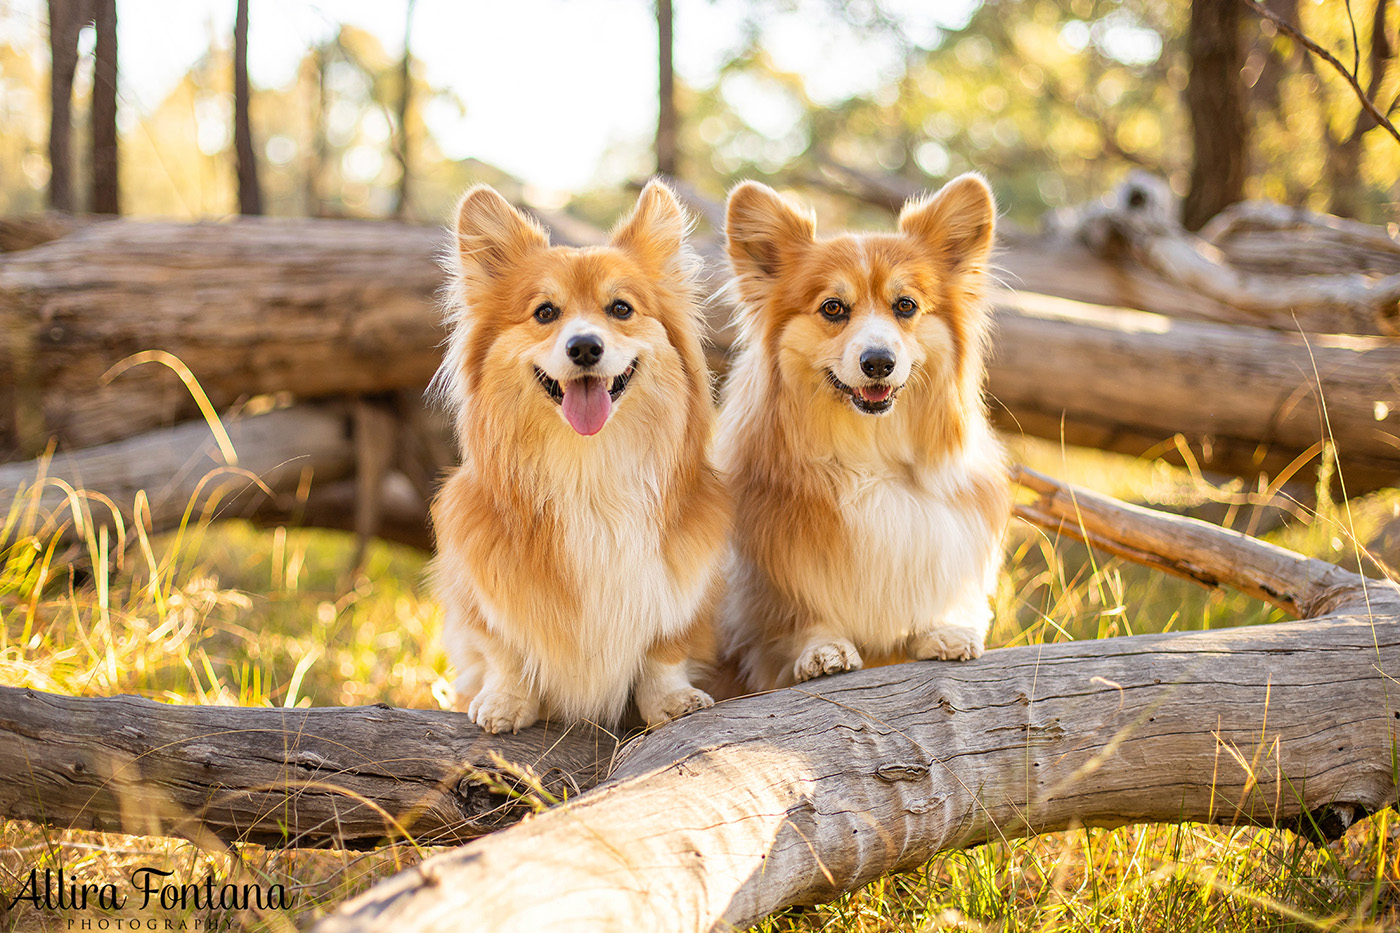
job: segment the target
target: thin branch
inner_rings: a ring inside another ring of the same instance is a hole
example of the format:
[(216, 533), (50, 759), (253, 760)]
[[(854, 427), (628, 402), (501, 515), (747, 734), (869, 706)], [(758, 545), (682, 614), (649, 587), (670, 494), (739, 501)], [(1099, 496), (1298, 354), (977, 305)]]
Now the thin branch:
[(1396, 141), (1400, 144), (1400, 131), (1388, 120), (1360, 85), (1356, 75), (1350, 71), (1334, 56), (1277, 14), (1267, 8), (1258, 0), (1240, 0), (1310, 51), (1327, 62), (1348, 81), (1363, 107), (1379, 125), (1384, 127)]

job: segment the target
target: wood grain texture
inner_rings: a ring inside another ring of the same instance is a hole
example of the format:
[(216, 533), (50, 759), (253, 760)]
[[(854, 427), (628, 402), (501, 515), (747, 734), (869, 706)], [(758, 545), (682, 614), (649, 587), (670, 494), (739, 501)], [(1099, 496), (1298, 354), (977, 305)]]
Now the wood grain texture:
[(54, 435), (67, 447), (88, 447), (198, 415), (186, 389), (163, 366), (140, 366), (103, 385), (102, 375), (125, 356), (160, 348), (175, 354), (190, 368), (219, 410), (249, 396), (294, 389), (303, 399), (379, 392), (409, 384), (425, 386), (437, 363), (442, 333), (432, 312), (434, 294), (444, 278), (435, 258), (445, 239), (440, 229), (405, 225), (315, 220), (245, 218), (229, 223), (120, 222), (94, 225), (44, 245), (0, 257), (0, 454), (35, 456)]
[(487, 736), (463, 714), (382, 707), (290, 709), (172, 706), (134, 697), (86, 698), (60, 696), (27, 689), (0, 687), (0, 804), (0, 815), (71, 829), (239, 840), (273, 846), (374, 847), (388, 839), (408, 836), (422, 843), (458, 843), (514, 822), (532, 810), (525, 798), (511, 799), (508, 790), (528, 795), (535, 790), (517, 769), (530, 768), (546, 792), (561, 797), (594, 785), (605, 773), (617, 744), (607, 734), (582, 725), (566, 730), (537, 727), (516, 736)]
[(1400, 345), (1393, 338), (1289, 333), (1261, 328), (1176, 320), (1147, 312), (1096, 307), (1037, 295), (1004, 293), (995, 296), (998, 307), (988, 389), (1000, 429), (1130, 455), (1157, 454), (1181, 461), (1173, 437), (1179, 434), (1201, 468), (1237, 475), (1277, 477), (1299, 462), (1302, 478), (1315, 473), (1324, 440), (1334, 442), (1348, 496), (1400, 484)]
[[(271, 492), (274, 502), (290, 500), (306, 476), (329, 489), (356, 470), (348, 413), (342, 406), (309, 404), (228, 421), (225, 427), (236, 454), (236, 467), (231, 469), (207, 423), (195, 421), (80, 450), (58, 452), (48, 461), (0, 464), (0, 515), (7, 515), (17, 499), (34, 513), (34, 527), (45, 542), (56, 532), (66, 541), (82, 540), (82, 530), (74, 520), (74, 501), (82, 523), (110, 526), (112, 544), (118, 544), (113, 508), (121, 514), (122, 528), (132, 529), (137, 492), (145, 491), (150, 512), (141, 518), (153, 534), (177, 528), (188, 510), (197, 519), (207, 506), (222, 508), (225, 514), (240, 515), (258, 506)], [(28, 491), (41, 482), (44, 486), (36, 498)], [(99, 493), (106, 501), (92, 498), (91, 493)], [(74, 497), (69, 490), (84, 490)]]

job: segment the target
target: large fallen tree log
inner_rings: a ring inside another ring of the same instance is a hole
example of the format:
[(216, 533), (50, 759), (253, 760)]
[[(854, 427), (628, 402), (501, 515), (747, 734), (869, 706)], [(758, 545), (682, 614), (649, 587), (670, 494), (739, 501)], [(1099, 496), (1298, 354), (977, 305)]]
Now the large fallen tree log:
[(249, 842), (270, 846), (373, 847), (393, 838), (426, 844), (459, 843), (517, 821), (542, 794), (561, 797), (594, 785), (605, 774), (617, 744), (610, 735), (588, 726), (531, 729), (517, 736), (488, 736), (462, 714), (383, 707), (290, 709), (172, 706), (134, 697), (78, 698), (0, 686), (0, 774), (0, 817), (35, 821), (62, 828)]
[(346, 530), (427, 549), (433, 547), (427, 512), (436, 478), (454, 456), (446, 428), (414, 399), (385, 398), (351, 403), (311, 402), (257, 414), (242, 414), (219, 421), (216, 428), (201, 419), (88, 448), (53, 453), (34, 461), (0, 464), (0, 520), (17, 510), (22, 516), (0, 533), (0, 548), (24, 536), (45, 547), (56, 536), (61, 543), (75, 545), (90, 542), (94, 530), (107, 527), (113, 551), (136, 540), (131, 532), (138, 521), (151, 535), (169, 532), (185, 522), (217, 517), (245, 518), (263, 524), (290, 524)]
[(1017, 508), (1031, 522), (1208, 585), (1233, 585), (1309, 620), (1305, 622), (994, 650), (974, 662), (906, 664), (826, 678), (764, 695), (727, 701), (632, 741), (610, 769), (614, 748), (606, 737), (534, 727), (517, 737), (485, 738), (457, 714), (384, 711), (188, 709), (125, 699), (75, 699), (0, 690), (0, 768), (18, 778), (0, 790), (0, 814), (71, 826), (248, 838), (275, 844), (353, 844), (402, 835), (450, 842), (511, 821), (528, 808), (498, 809), (498, 797), (472, 798), (471, 781), (543, 800), (608, 779), (523, 823), (428, 861), (376, 887), (324, 923), (321, 930), (456, 930), (467, 915), (475, 929), (711, 930), (742, 924), (788, 904), (822, 901), (890, 870), (915, 867), (938, 850), (1083, 824), (1189, 820), (1287, 826), (1314, 838), (1334, 838), (1364, 815), (1397, 801), (1392, 749), (1400, 733), (1400, 712), (1387, 696), (1400, 662), (1400, 595), (1395, 587), (1208, 525), (1118, 503), (1026, 473), (1035, 500)]
[(1347, 496), (1400, 484), (1400, 343), (1391, 338), (1342, 335), (1309, 335), (1268, 329), (1179, 320), (1143, 312), (1096, 307), (1027, 293), (1000, 295), (988, 388), (1001, 429), (1136, 456), (1151, 454), (1181, 462), (1183, 454), (1172, 441), (1179, 434), (1199, 467), (1223, 473), (1278, 478), (1312, 464), (1313, 475), (1325, 441), (1333, 444)]

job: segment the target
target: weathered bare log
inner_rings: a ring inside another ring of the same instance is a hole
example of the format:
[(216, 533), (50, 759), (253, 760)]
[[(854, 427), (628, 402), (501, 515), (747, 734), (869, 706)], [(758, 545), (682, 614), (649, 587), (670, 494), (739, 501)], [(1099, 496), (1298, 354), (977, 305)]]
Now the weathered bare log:
[[(1358, 271), (1303, 275), (1259, 273), (1256, 265), (1235, 265), (1219, 247), (1179, 226), (1176, 200), (1165, 181), (1136, 171), (1103, 202), (1072, 211), (1059, 225), (1061, 233), (1085, 244), (1101, 255), (1130, 258), (1163, 278), (1237, 310), (1242, 320), (1279, 329), (1362, 334), (1393, 334), (1400, 330), (1400, 271), (1372, 276)], [(1279, 254), (1292, 245), (1304, 252), (1338, 240), (1356, 242), (1360, 236), (1354, 228), (1360, 225), (1316, 224), (1311, 242), (1289, 238), (1275, 244)], [(1216, 237), (1228, 240), (1229, 219), (1214, 230)], [(1375, 249), (1386, 234), (1376, 229), (1367, 246)], [(1294, 214), (1295, 222), (1302, 224), (1305, 216)]]
[(1001, 429), (1136, 456), (1150, 453), (1181, 460), (1172, 438), (1180, 433), (1202, 468), (1243, 476), (1290, 474), (1319, 456), (1324, 442), (1334, 442), (1348, 496), (1400, 484), (1400, 382), (1400, 345), (1391, 338), (1287, 333), (1268, 329), (1175, 320), (1146, 312), (1101, 308), (1026, 293), (999, 295), (994, 357), (989, 369), (989, 390)]
[(1270, 201), (1242, 201), (1224, 210), (1199, 231), (1202, 238), (1221, 251), (1235, 267), (1252, 271), (1292, 275), (1309, 274), (1329, 275), (1343, 272), (1382, 276), (1400, 274), (1400, 237), (1392, 223), (1389, 229)]
[(889, 871), (916, 867), (938, 851), (1080, 825), (1111, 826), (1156, 820), (1288, 826), (1314, 839), (1335, 838), (1362, 816), (1397, 802), (1392, 750), (1400, 732), (1400, 714), (1387, 699), (1389, 680), (1400, 667), (1400, 590), (1200, 523), (1122, 506), (1028, 475), (1040, 496), (1026, 516), (1119, 550), (1202, 580), (1239, 585), (1314, 617), (1309, 622), (1005, 649), (964, 664), (923, 662), (824, 678), (762, 696), (741, 698), (692, 715), (624, 749), (618, 769), (597, 789), (516, 827), (417, 865), (352, 901), (318, 927), (319, 933), (386, 930), (409, 924), (421, 931), (455, 930), (469, 908), (474, 930), (520, 929), (709, 931), (740, 927), (786, 905), (825, 901)]
[[(165, 367), (145, 364), (104, 380), (111, 367), (131, 354), (152, 350), (170, 351), (188, 367), (219, 411), (248, 396), (288, 391), (303, 399), (373, 394), (426, 385), (440, 358), (441, 331), (434, 310), (435, 295), (444, 278), (436, 259), (445, 242), (441, 229), (383, 222), (244, 218), (228, 223), (123, 222), (95, 224), (32, 249), (0, 255), (0, 461), (35, 457), (55, 436), (68, 448), (92, 446), (199, 415), (186, 387)], [(557, 218), (564, 229), (553, 231), (556, 242), (572, 243), (589, 231)]]
[[(32, 516), (27, 527), (45, 542), (56, 532), (66, 540), (83, 540), (86, 528), (93, 525), (129, 529), (138, 518), (154, 533), (172, 530), (188, 516), (198, 519), (206, 506), (238, 504), (235, 515), (272, 495), (274, 503), (288, 501), (302, 486), (319, 489), (351, 475), (356, 467), (348, 414), (342, 406), (309, 404), (229, 421), (225, 429), (232, 448), (228, 451), (204, 421), (195, 421), (94, 447), (54, 454), (51, 460), (0, 465), (0, 516), (7, 515), (17, 502)], [(136, 495), (143, 490), (148, 502), (148, 514), (135, 515)], [(241, 495), (257, 493), (252, 505)]]
[(54, 435), (67, 447), (91, 446), (199, 415), (185, 387), (163, 366), (141, 365), (104, 384), (103, 374), (127, 355), (154, 349), (171, 351), (189, 367), (220, 411), (243, 397), (292, 389), (303, 398), (373, 393), (427, 382), (436, 364), (441, 333), (431, 312), (433, 295), (443, 278), (434, 258), (443, 240), (435, 228), (333, 221), (242, 219), (235, 222), (198, 224), (125, 222), (96, 225), (33, 249), (0, 257), (0, 454), (36, 456)]
[(421, 843), (459, 843), (517, 821), (547, 795), (561, 798), (593, 785), (605, 772), (617, 743), (609, 735), (591, 727), (533, 728), (519, 735), (487, 736), (463, 714), (382, 707), (292, 709), (172, 706), (134, 697), (80, 698), (0, 686), (0, 806), (0, 816), (40, 822), (60, 828), (245, 841), (271, 846), (373, 847), (389, 839), (411, 839)]

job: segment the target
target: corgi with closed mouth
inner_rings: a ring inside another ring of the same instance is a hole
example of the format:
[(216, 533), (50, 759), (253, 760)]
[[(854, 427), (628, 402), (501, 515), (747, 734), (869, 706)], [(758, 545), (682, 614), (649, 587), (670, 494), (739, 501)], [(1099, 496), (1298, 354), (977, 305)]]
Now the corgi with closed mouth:
[(1005, 524), (1010, 515), (1010, 489), (1003, 451), (988, 422), (982, 395), (989, 320), (984, 288), (996, 214), (991, 192), (980, 176), (964, 174), (930, 197), (908, 201), (893, 233), (844, 234), (818, 239), (813, 216), (762, 184), (746, 182), (733, 189), (727, 204), (727, 247), (738, 305), (739, 348), (721, 404), (717, 455), (736, 504), (732, 567), (720, 623), (723, 652), (751, 690), (769, 689), (871, 664), (910, 659), (975, 659), (984, 649)]
[(454, 413), (462, 463), (445, 483), (432, 508), (438, 547), (432, 574), (445, 610), (444, 641), (457, 674), (454, 703), (487, 732), (517, 731), (542, 717), (616, 724), (631, 697), (647, 724), (657, 724), (714, 702), (692, 684), (693, 666), (712, 654), (721, 557), (729, 525), (728, 498), (709, 457), (714, 415), (694, 288), (695, 262), (684, 241), (688, 218), (667, 186), (653, 181), (602, 247), (553, 247), (542, 229), (486, 185), (468, 190), (458, 207), (448, 303), (449, 341), (434, 387)]

